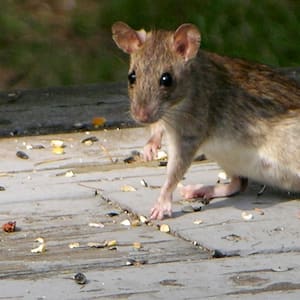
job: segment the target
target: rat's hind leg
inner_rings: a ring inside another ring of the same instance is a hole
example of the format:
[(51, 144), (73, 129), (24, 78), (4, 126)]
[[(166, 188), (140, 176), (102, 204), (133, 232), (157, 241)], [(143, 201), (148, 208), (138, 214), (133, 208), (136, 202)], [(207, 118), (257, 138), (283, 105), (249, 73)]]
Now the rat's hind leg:
[(208, 200), (215, 198), (231, 196), (245, 190), (247, 186), (247, 179), (240, 177), (232, 177), (231, 182), (227, 184), (207, 185), (197, 184), (199, 185), (191, 185), (183, 186), (180, 191), (181, 195), (186, 199), (201, 198)]

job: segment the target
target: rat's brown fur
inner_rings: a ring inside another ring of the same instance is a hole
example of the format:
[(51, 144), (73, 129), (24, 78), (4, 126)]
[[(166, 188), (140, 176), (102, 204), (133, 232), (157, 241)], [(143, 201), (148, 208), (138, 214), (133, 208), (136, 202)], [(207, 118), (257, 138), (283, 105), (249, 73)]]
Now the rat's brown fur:
[[(227, 186), (199, 187), (189, 187), (183, 190), (183, 196), (188, 197), (202, 196), (208, 198), (232, 195), (241, 189), (240, 177), (247, 177), (277, 187), (293, 191), (300, 191), (300, 84), (283, 76), (268, 66), (222, 56), (197, 49), (200, 42), (200, 34), (194, 25), (185, 24), (178, 28), (176, 32), (154, 31), (147, 33), (143, 31), (136, 32), (127, 25), (119, 22), (113, 26), (114, 38), (120, 48), (131, 55), (130, 72), (135, 71), (136, 81), (128, 86), (132, 113), (135, 119), (143, 123), (155, 124), (155, 129), (146, 149), (145, 157), (149, 159), (159, 146), (163, 130), (167, 133), (169, 144), (169, 159), (167, 179), (163, 187), (158, 201), (152, 211), (152, 218), (162, 218), (165, 213), (170, 214), (172, 193), (190, 164), (196, 151), (201, 148), (205, 154), (216, 160), (233, 179), (232, 183)], [(173, 81), (171, 86), (160, 85), (160, 77), (166, 72), (172, 75)]]

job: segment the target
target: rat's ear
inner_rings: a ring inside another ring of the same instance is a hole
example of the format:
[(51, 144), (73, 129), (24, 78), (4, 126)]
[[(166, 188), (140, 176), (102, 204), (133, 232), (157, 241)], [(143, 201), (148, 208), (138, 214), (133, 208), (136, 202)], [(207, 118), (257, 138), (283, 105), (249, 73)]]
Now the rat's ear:
[(176, 52), (180, 55), (187, 61), (192, 58), (196, 56), (197, 53), (200, 46), (201, 37), (200, 33), (198, 29), (195, 25), (191, 24), (183, 24), (175, 31), (174, 36), (174, 48)]
[(119, 48), (123, 50), (125, 52), (129, 54), (133, 53), (134, 52), (140, 48), (145, 41), (146, 39), (146, 34), (145, 30), (141, 29), (143, 30), (136, 31), (129, 26), (125, 23), (121, 22), (117, 22), (112, 25), (112, 29), (113, 39)]

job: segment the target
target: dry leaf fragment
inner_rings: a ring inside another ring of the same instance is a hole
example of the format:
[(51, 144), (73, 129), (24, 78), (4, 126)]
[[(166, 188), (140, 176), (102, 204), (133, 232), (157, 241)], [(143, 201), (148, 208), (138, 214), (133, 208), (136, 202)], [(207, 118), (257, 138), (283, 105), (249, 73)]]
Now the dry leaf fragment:
[(264, 211), (262, 209), (258, 208), (254, 208), (255, 212), (259, 213), (260, 215), (264, 215)]
[(128, 185), (127, 185), (125, 185), (121, 187), (121, 191), (126, 192), (133, 192), (137, 190), (132, 186)]
[(94, 117), (92, 121), (93, 126), (96, 128), (103, 126), (105, 124), (106, 120), (104, 117)]
[(170, 228), (169, 225), (165, 224), (160, 225), (160, 228), (159, 228), (161, 232), (169, 233), (170, 232)]
[(10, 221), (2, 225), (2, 227), (3, 231), (8, 232), (14, 232), (16, 228), (16, 221)]

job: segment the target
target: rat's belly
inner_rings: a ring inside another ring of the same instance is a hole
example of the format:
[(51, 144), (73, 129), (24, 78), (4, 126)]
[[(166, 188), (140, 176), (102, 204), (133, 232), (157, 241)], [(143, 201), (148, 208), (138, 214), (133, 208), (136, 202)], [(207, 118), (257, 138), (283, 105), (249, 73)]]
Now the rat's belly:
[(287, 164), (283, 163), (280, 159), (271, 155), (265, 148), (255, 148), (222, 139), (215, 139), (207, 141), (202, 145), (201, 150), (210, 158), (215, 160), (224, 170), (229, 176), (241, 176), (249, 178), (262, 183), (290, 190), (300, 191), (300, 173), (289, 168)]

